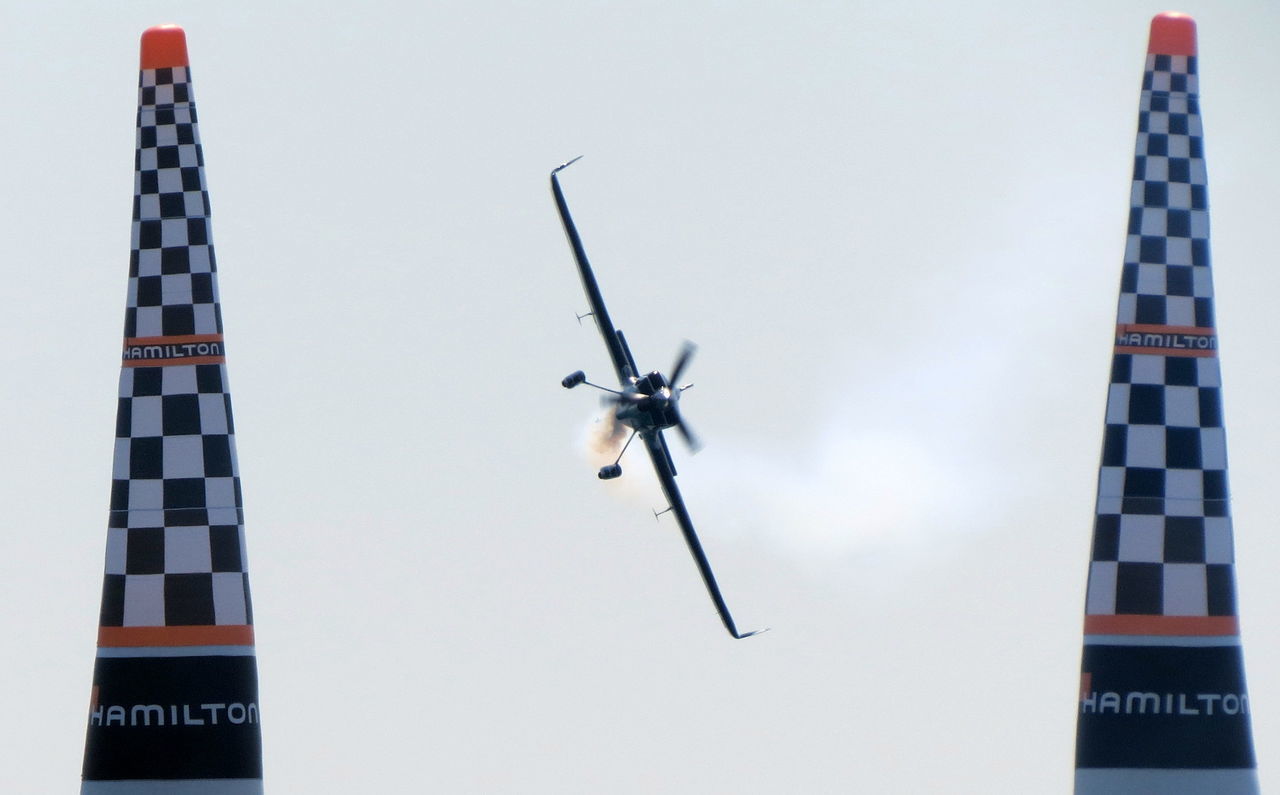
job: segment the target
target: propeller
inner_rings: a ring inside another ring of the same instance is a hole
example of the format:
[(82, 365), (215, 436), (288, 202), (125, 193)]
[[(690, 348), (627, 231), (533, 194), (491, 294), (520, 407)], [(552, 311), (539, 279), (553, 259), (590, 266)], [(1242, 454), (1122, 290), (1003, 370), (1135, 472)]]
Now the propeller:
[(676, 428), (691, 452), (696, 453), (702, 448), (702, 444), (700, 440), (690, 429), (678, 409), (676, 409), (677, 421)]
[[(674, 396), (678, 397), (679, 393), (686, 387), (679, 386), (679, 379), (684, 370), (689, 363), (697, 349), (696, 345), (686, 339), (672, 367), (669, 381)], [(676, 428), (690, 450), (695, 453), (701, 449), (702, 445), (698, 437), (694, 434), (685, 421), (679, 409), (678, 403), (673, 403), (673, 409), (677, 419)]]
[(697, 349), (696, 345), (686, 339), (673, 365), (669, 378), (669, 382), (674, 390), (679, 382), (680, 376)]
[[(607, 440), (616, 443), (626, 431), (628, 426), (618, 418), (618, 410), (625, 408), (642, 412), (648, 412), (659, 406), (674, 415), (674, 427), (690, 450), (695, 453), (702, 448), (701, 441), (684, 420), (679, 408), (679, 395), (693, 384), (678, 385), (678, 380), (687, 367), (697, 349), (693, 342), (685, 341), (672, 366), (669, 377), (665, 380), (671, 396), (640, 394), (635, 391), (617, 392), (610, 390), (601, 399), (602, 405), (610, 409), (607, 419)], [(580, 373), (574, 373), (564, 379), (564, 386), (575, 386), (579, 383), (590, 383), (579, 379)]]

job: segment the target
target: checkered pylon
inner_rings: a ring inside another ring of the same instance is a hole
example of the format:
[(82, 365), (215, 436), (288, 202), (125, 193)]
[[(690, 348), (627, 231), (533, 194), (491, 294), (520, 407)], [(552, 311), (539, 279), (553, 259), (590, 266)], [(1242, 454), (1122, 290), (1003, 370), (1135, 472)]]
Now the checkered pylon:
[(1076, 793), (1163, 792), (1255, 793), (1257, 789), (1248, 702), (1240, 651), (1221, 388), (1210, 262), (1207, 186), (1199, 102), (1194, 21), (1184, 15), (1166, 12), (1153, 20), (1141, 98), (1128, 232), (1120, 291), (1086, 602), (1085, 633), (1077, 734)]
[(1122, 279), (1097, 502), (1097, 513), (1086, 614), (1092, 616), (1232, 617), (1236, 616), (1231, 531), (1227, 497), (1227, 457), (1221, 407), (1221, 382), (1214, 321), (1206, 177), (1194, 55), (1149, 54), (1142, 95), (1129, 226)]
[(248, 626), (251, 621), (243, 537), (243, 516), (213, 248), (209, 232), (209, 204), (188, 66), (142, 70), (138, 116), (133, 233), (119, 397), (102, 619), (102, 627), (167, 626)]
[(138, 108), (132, 236), (103, 594), (82, 792), (260, 793), (262, 789), (259, 714), (241, 494), (203, 160), (183, 32), (173, 25), (144, 32)]

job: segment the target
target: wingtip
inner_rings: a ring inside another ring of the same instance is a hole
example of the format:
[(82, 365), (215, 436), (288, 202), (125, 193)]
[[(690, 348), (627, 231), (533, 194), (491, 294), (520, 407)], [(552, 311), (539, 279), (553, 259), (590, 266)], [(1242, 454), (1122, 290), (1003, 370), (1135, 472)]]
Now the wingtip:
[(735, 634), (735, 638), (740, 640), (763, 634), (768, 632), (772, 629), (767, 627), (763, 629), (740, 634)]
[(558, 166), (551, 171), (551, 176), (553, 177), (557, 174), (582, 158), (584, 156), (580, 155)]

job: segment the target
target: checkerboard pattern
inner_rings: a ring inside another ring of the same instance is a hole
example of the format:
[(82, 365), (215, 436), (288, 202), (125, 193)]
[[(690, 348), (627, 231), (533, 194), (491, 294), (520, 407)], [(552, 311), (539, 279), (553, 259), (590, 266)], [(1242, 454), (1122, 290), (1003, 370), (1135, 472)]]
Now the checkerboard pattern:
[(169, 350), (193, 339), (221, 341), (221, 327), (214, 252), (209, 233), (209, 201), (187, 67), (142, 70), (140, 81), (132, 239), (125, 330), (125, 365), (121, 371), (104, 587), (100, 623), (104, 627), (142, 627), (252, 624), (240, 486), (226, 369), (222, 357), (164, 358), (140, 366), (128, 360), (129, 347), (142, 341)]
[(1148, 55), (1141, 100), (1130, 217), (1118, 309), (1117, 347), (1111, 372), (1086, 611), (1087, 615), (1236, 616), (1231, 522), (1228, 504), (1227, 460), (1213, 305), (1206, 175), (1198, 101), (1195, 56)]
[(125, 338), (135, 338), (222, 333), (218, 301), (213, 247), (210, 240), (209, 205), (195, 108), (191, 100), (188, 67), (143, 70), (140, 80), (130, 274)]

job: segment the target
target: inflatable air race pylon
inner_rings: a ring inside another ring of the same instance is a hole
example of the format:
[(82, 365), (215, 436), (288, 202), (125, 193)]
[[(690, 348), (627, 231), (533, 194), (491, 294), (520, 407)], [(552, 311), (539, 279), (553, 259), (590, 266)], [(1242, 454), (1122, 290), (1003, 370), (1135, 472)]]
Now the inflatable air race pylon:
[(1164, 12), (1153, 19), (1141, 98), (1129, 225), (1121, 281), (1087, 591), (1077, 729), (1075, 791), (1081, 795), (1155, 793), (1166, 795), (1257, 793), (1258, 789), (1238, 617), (1217, 336), (1215, 328), (1206, 174), (1198, 90), (1196, 28), (1190, 16)]
[(82, 777), (82, 794), (235, 795), (263, 792), (260, 713), (240, 485), (206, 183), (184, 33), (178, 26), (159, 26), (142, 34), (136, 146), (132, 236), (101, 611)]

